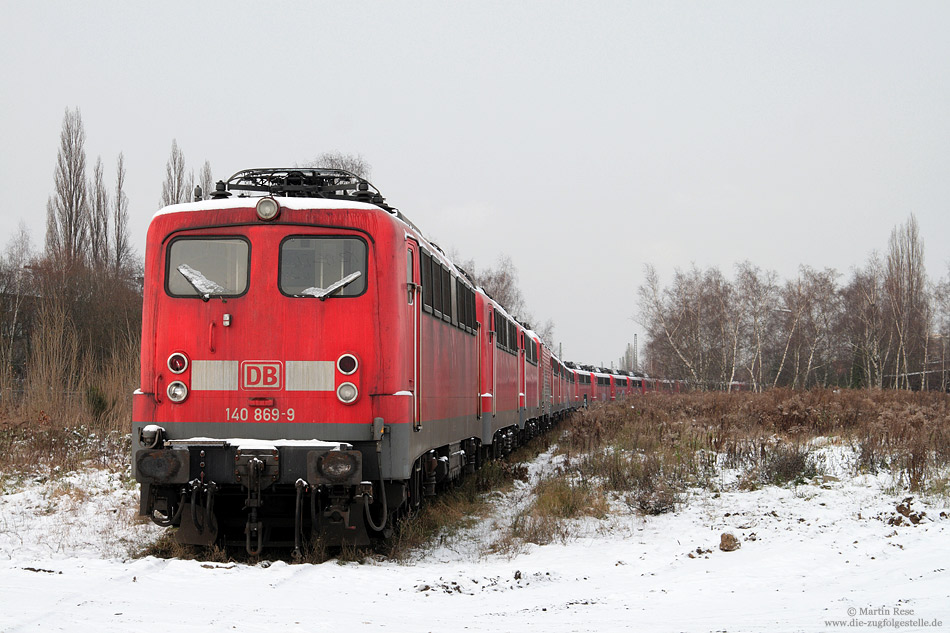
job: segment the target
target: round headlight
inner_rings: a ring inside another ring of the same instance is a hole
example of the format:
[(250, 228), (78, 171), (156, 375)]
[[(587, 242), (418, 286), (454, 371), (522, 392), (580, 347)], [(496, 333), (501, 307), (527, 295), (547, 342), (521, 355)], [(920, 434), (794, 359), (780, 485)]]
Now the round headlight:
[(337, 367), (340, 372), (345, 375), (351, 375), (356, 371), (358, 364), (356, 357), (351, 354), (344, 354), (337, 360)]
[(351, 455), (347, 453), (338, 451), (330, 451), (324, 455), (319, 464), (319, 468), (322, 474), (331, 479), (337, 480), (344, 479), (351, 475), (357, 469), (357, 464), (355, 458)]
[(358, 395), (358, 389), (353, 383), (347, 382), (340, 385), (337, 389), (337, 395), (340, 401), (346, 404), (354, 402)]
[(180, 352), (176, 352), (169, 356), (167, 363), (168, 367), (173, 374), (182, 374), (188, 367), (188, 360), (186, 356)]
[(268, 197), (263, 197), (257, 202), (256, 209), (258, 217), (262, 220), (268, 221), (276, 218), (280, 211), (280, 207), (275, 199)]
[(167, 388), (167, 394), (169, 399), (174, 402), (181, 402), (188, 396), (188, 390), (185, 384), (179, 381), (176, 381), (169, 384)]

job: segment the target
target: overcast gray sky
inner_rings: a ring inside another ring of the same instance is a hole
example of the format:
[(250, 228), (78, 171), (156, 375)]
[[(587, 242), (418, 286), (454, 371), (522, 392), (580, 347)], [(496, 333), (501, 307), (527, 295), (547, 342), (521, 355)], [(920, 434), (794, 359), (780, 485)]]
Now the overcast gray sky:
[(434, 240), (486, 266), (506, 252), (517, 264), (529, 307), (538, 318), (553, 318), (566, 359), (609, 364), (640, 329), (633, 319), (644, 263), (653, 263), (667, 282), (676, 267), (719, 265), (731, 277), (735, 262), (747, 259), (788, 279), (801, 264), (848, 273), (875, 249), (885, 251), (890, 230), (915, 212), (923, 235), (930, 277), (946, 277), (950, 255), (950, 2), (438, 2), (424, 3), (286, 2), (2, 2), (0, 190), (5, 199), (0, 232), (4, 244), (23, 220), (41, 247), (63, 112), (78, 105), (85, 123), (89, 169), (100, 154), (112, 181), (118, 152), (126, 156), (132, 237), (141, 253), (148, 220), (157, 208), (171, 141), (176, 138), (191, 169), (209, 159), (216, 179), (248, 167), (292, 165), (329, 150), (361, 154), (373, 166), (372, 182)]

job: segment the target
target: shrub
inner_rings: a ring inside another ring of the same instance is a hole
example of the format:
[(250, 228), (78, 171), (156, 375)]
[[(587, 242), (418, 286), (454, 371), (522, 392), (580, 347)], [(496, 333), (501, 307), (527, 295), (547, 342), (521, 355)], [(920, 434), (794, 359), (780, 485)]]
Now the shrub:
[(784, 443), (780, 443), (771, 450), (767, 452), (760, 473), (763, 480), (767, 483), (775, 485), (783, 485), (793, 482), (797, 484), (803, 483), (804, 479), (813, 478), (821, 473), (815, 462), (806, 449), (798, 445), (792, 445)]

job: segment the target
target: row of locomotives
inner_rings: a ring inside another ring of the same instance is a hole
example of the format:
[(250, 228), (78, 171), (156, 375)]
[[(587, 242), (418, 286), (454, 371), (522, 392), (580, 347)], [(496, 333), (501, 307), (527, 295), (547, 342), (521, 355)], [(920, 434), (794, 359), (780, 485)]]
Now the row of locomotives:
[(253, 556), (266, 547), (291, 548), (299, 554), (308, 538), (322, 538), (327, 543), (364, 545), (391, 532), (396, 516), (418, 507), (424, 499), (493, 456), (503, 455), (578, 404), (548, 346), (478, 287), (368, 182), (341, 169), (247, 169), (218, 184), (210, 199), (164, 208), (150, 222), (146, 246), (140, 386), (133, 398), (133, 471), (141, 486), (141, 514), (175, 530), (176, 539), (183, 544), (243, 546)]
[(583, 407), (595, 402), (606, 403), (625, 396), (615, 373), (611, 370), (585, 365), (576, 365), (569, 362), (564, 369), (571, 372), (573, 381), (572, 389), (575, 400)]
[[(586, 365), (579, 365), (569, 362), (563, 366), (570, 400), (578, 407), (594, 401), (607, 402), (621, 400), (663, 389), (662, 381), (655, 380), (639, 372), (626, 371), (593, 367)], [(679, 391), (681, 386), (677, 381), (669, 381), (673, 391)]]

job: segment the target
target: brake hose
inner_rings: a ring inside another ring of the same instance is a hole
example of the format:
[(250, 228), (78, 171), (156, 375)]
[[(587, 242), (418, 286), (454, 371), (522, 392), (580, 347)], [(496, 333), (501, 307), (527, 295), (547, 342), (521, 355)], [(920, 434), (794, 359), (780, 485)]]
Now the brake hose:
[(388, 513), (388, 507), (385, 487), (385, 483), (382, 477), (381, 459), (379, 453), (377, 453), (377, 461), (380, 479), (380, 484), (383, 506), (382, 520), (381, 525), (377, 526), (373, 521), (370, 510), (370, 505), (368, 497), (364, 494), (364, 504), (365, 516), (368, 526), (376, 532), (382, 532), (387, 523)]

